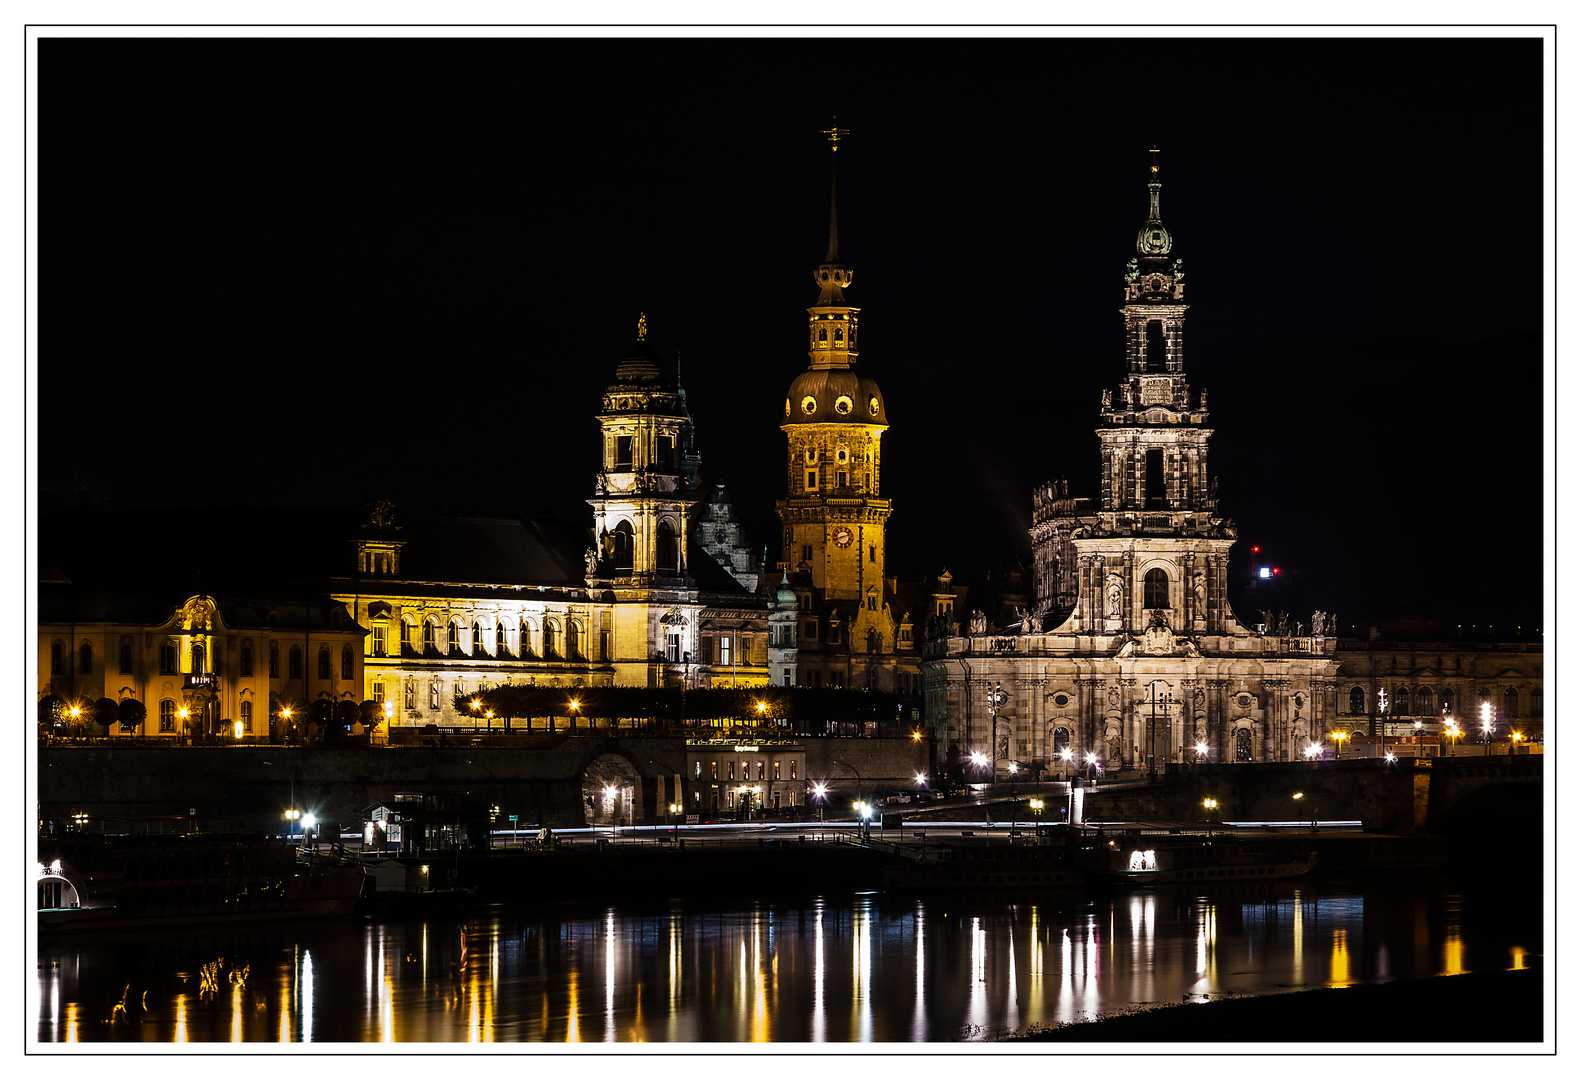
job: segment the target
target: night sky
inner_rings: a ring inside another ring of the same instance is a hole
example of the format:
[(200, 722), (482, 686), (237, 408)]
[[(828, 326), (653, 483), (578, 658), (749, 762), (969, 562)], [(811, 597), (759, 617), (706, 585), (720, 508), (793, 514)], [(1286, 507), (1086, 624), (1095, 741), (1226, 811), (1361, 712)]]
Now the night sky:
[[(707, 481), (724, 477), (757, 545), (779, 558), (775, 499), (784, 494), (783, 392), (805, 363), (805, 318), (827, 241), (831, 120), (851, 132), (839, 154), (840, 244), (862, 323), (860, 368), (880, 381), (892, 427), (884, 438), (891, 572), (967, 576), (1029, 560), (1030, 487), (1063, 474), (1074, 494), (1097, 496), (1099, 393), (1124, 379), (1120, 278), (1146, 214), (1148, 149), (1160, 148), (1163, 219), (1187, 268), (1186, 370), (1193, 389), (1208, 389), (1221, 511), (1240, 526), (1239, 566), (1257, 542), (1286, 576), (1277, 607), (1336, 610), (1344, 626), (1387, 611), (1431, 611), (1456, 624), (1541, 625), (1543, 549), (1543, 93), (1539, 40), (834, 40), (806, 37), (774, 40), (47, 40), (38, 48), (39, 484), (102, 488), (112, 508), (242, 504), (342, 508), (383, 494), (410, 511), (506, 512), (590, 522), (599, 399), (645, 311), (653, 346), (680, 358)], [(216, 518), (240, 529), (270, 525), (240, 509)], [(281, 529), (313, 529), (308, 513)]]

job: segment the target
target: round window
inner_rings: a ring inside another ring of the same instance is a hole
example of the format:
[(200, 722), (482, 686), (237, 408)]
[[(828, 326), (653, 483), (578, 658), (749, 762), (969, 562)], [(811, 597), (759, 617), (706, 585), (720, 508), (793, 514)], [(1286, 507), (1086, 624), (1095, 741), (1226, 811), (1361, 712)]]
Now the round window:
[(872, 396), (869, 400), (868, 407), (870, 415), (877, 416), (880, 409), (880, 404), (879, 400), (876, 396)]
[(1063, 707), (1067, 705), (1069, 701), (1068, 695), (1062, 694), (1057, 694), (1054, 699), (1056, 706)]
[(1242, 694), (1237, 697), (1237, 704), (1242, 708), (1249, 708), (1252, 703), (1252, 699), (1250, 695), (1246, 694)]
[(788, 418), (791, 414), (791, 401), (787, 398), (785, 402), (785, 416)]
[(853, 400), (848, 396), (842, 395), (836, 399), (835, 407), (836, 412), (841, 415), (847, 415), (853, 410)]
[(801, 404), (802, 411), (806, 414), (810, 415), (816, 411), (817, 405), (815, 398), (809, 395), (803, 398)]
[(816, 462), (819, 453), (815, 447), (808, 447), (804, 454), (806, 462), (810, 464)]
[(847, 459), (847, 452), (844, 448), (840, 448), (837, 452), (837, 461), (841, 463), (845, 463)]

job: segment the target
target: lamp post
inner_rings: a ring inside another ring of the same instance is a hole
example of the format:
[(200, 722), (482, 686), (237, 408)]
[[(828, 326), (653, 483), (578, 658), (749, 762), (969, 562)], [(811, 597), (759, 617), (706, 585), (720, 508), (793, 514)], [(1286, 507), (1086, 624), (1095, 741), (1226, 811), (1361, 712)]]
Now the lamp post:
[(1454, 720), (1445, 720), (1445, 733), (1448, 737), (1450, 741), (1450, 756), (1454, 756), (1455, 746), (1455, 740), (1463, 734)]
[(1012, 818), (1011, 827), (1013, 831), (1016, 826), (1017, 808), (1015, 783), (1018, 772), (1018, 763), (1012, 760), (1008, 766), (1011, 784), (1012, 796)]
[(861, 791), (862, 783), (859, 771), (853, 766), (841, 760), (836, 760), (832, 763), (851, 769), (856, 776), (857, 780), (857, 797), (861, 799)]
[[(1306, 815), (1300, 814), (1300, 809), (1299, 800), (1303, 799), (1305, 793), (1297, 791), (1292, 794), (1292, 799), (1297, 802), (1296, 810), (1298, 817)], [(1316, 832), (1316, 826), (1315, 815), (1316, 811), (1315, 804), (1312, 804), (1312, 831)]]
[(1061, 749), (1060, 754), (1061, 761), (1065, 768), (1065, 780), (1068, 784), (1072, 776), (1070, 766), (1074, 759), (1074, 753), (1068, 745)]
[(1494, 726), (1491, 703), (1484, 700), (1481, 704), (1482, 733), (1484, 737), (1485, 757), (1488, 753), (1488, 746), (1491, 742)]
[(1517, 742), (1523, 737), (1519, 732), (1512, 730), (1510, 736), (1511, 755), (1514, 756), (1517, 752)]
[(1206, 760), (1209, 747), (1204, 743), (1199, 741), (1195, 745), (1194, 749), (1197, 755), (1197, 763), (1200, 764)]
[(672, 838), (678, 839), (678, 831), (682, 806), (680, 803), (669, 804), (669, 812), (672, 817)]
[(1041, 821), (1041, 816), (1044, 804), (1041, 799), (1034, 797), (1029, 802), (1029, 807), (1035, 820), (1034, 824), (1036, 829), (1040, 829)]
[(826, 800), (828, 789), (826, 784), (822, 783), (814, 783), (812, 791), (815, 800), (818, 804), (819, 821), (821, 824), (824, 820), (824, 805)]
[[(991, 763), (996, 771), (998, 756), (997, 725), (997, 714), (1000, 707), (1006, 702), (1007, 698), (1001, 688), (1001, 683), (996, 680), (993, 689), (989, 694), (988, 700), (990, 708), (990, 747)], [(1006, 756), (1008, 759), (1008, 739)]]
[(1336, 761), (1342, 757), (1342, 752), (1344, 740), (1349, 736), (1349, 732), (1339, 729), (1332, 732), (1331, 736), (1336, 742)]
[(1205, 819), (1207, 826), (1210, 840), (1212, 836), (1212, 813), (1218, 806), (1216, 799), (1210, 798), (1203, 799), (1203, 804), (1205, 811)]

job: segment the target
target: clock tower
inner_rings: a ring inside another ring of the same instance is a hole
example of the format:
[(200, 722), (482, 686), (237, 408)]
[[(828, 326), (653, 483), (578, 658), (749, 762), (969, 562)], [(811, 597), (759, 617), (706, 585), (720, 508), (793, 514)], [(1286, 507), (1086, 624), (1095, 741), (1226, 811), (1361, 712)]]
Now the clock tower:
[[(832, 180), (828, 251), (813, 275), (821, 293), (809, 310), (808, 367), (791, 382), (783, 407), (787, 449), (786, 497), (776, 504), (783, 524), (784, 560), (791, 572), (806, 575), (822, 606), (833, 608), (824, 629), (850, 635), (843, 641), (852, 651), (885, 652), (894, 648), (894, 623), (888, 612), (885, 594), (885, 523), (891, 511), (890, 501), (882, 497), (880, 440), (888, 425), (883, 397), (875, 380), (857, 372), (859, 309), (847, 303), (843, 293), (853, 277), (839, 255), (836, 190)], [(836, 153), (843, 130), (825, 131)]]

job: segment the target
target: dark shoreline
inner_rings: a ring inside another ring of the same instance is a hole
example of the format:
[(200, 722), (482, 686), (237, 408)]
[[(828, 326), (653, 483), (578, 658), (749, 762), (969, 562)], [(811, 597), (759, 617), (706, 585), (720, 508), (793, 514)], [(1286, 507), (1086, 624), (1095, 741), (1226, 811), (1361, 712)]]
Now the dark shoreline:
[[(1217, 1043), (1540, 1043), (1543, 1038), (1543, 980), (1541, 966), (1519, 970), (1486, 972), (1213, 1000), (1209, 1002), (1139, 1008), (1136, 1012), (1009, 1036), (1013, 1042)], [(1468, 1006), (1483, 1003), (1474, 1020)], [(1495, 1001), (1498, 1009), (1490, 1013), (1485, 1006)]]

